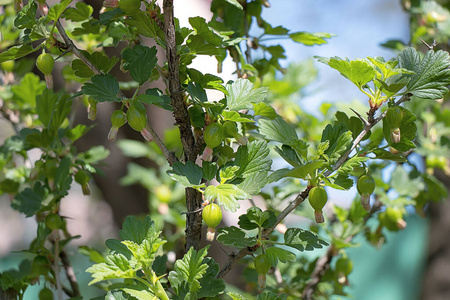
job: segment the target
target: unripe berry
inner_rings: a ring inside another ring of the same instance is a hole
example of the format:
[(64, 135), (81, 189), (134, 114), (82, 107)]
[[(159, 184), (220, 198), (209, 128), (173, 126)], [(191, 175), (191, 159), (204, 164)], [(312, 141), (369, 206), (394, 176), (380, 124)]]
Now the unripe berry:
[(46, 53), (43, 53), (38, 56), (36, 63), (37, 68), (45, 75), (51, 75), (51, 73), (54, 67), (54, 60), (52, 56), (50, 54)]
[(208, 226), (207, 237), (206, 237), (208, 241), (212, 241), (214, 240), (215, 232), (215, 227), (217, 227), (220, 223), (222, 219), (222, 211), (220, 207), (216, 204), (212, 203), (203, 208), (202, 215), (202, 217), (206, 225)]
[(312, 188), (309, 193), (309, 200), (310, 204), (313, 208), (314, 209), (315, 219), (317, 223), (323, 223), (324, 219), (322, 210), (326, 203), (328, 198), (325, 189), (317, 186)]
[(401, 132), (399, 127), (400, 127), (402, 121), (403, 115), (403, 113), (400, 107), (396, 106), (397, 107), (392, 107), (387, 110), (386, 115), (386, 121), (389, 126), (390, 130), (390, 134), (391, 140), (394, 143), (399, 143), (401, 139)]
[(134, 130), (141, 132), (146, 126), (147, 124), (147, 117), (145, 108), (143, 104), (139, 102), (132, 102), (126, 114), (128, 123)]
[(373, 192), (375, 188), (375, 181), (372, 176), (368, 175), (364, 175), (360, 176), (357, 182), (357, 188), (358, 192), (361, 196), (361, 203), (364, 208), (366, 211), (370, 211), (370, 196)]
[(112, 113), (111, 118), (111, 122), (112, 126), (109, 132), (108, 137), (109, 140), (113, 141), (117, 138), (118, 129), (122, 126), (127, 122), (126, 114), (121, 110), (117, 110)]
[(204, 140), (207, 146), (212, 149), (220, 145), (221, 144), (224, 137), (224, 131), (223, 126), (218, 123), (210, 123), (206, 128), (204, 132)]

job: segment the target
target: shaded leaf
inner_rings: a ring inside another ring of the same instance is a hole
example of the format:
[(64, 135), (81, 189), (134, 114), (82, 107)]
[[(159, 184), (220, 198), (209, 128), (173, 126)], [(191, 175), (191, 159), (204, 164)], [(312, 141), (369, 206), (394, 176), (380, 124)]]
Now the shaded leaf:
[(256, 207), (252, 207), (248, 209), (246, 214), (239, 216), (239, 220), (238, 224), (241, 228), (246, 230), (250, 230), (258, 228), (269, 228), (274, 225), (276, 221), (276, 217), (274, 212), (270, 210), (267, 210), (263, 212), (260, 208)]
[(300, 251), (311, 251), (317, 248), (323, 248), (323, 246), (328, 246), (328, 243), (319, 238), (316, 234), (310, 231), (297, 228), (288, 228), (284, 235), (285, 244), (296, 249)]
[(94, 75), (91, 79), (91, 83), (86, 83), (81, 89), (84, 94), (90, 96), (95, 100), (99, 102), (106, 102), (104, 101), (113, 102), (120, 102), (121, 100), (117, 95), (119, 91), (119, 85), (116, 79), (110, 73), (105, 75)]
[(218, 241), (227, 246), (233, 246), (237, 248), (241, 248), (250, 247), (256, 244), (257, 240), (256, 237), (246, 237), (246, 233), (241, 229), (234, 226), (229, 227), (219, 228), (217, 231), (217, 241)]

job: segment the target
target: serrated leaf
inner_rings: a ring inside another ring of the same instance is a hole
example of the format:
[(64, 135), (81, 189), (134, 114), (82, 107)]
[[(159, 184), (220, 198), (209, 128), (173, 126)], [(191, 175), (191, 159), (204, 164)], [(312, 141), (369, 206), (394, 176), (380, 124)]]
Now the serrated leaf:
[(284, 175), (288, 177), (300, 178), (305, 180), (309, 178), (315, 171), (323, 167), (326, 163), (325, 161), (321, 160), (315, 160), (294, 168), (286, 174)]
[(208, 246), (206, 247), (201, 249), (198, 252), (191, 247), (187, 253), (185, 254), (183, 258), (176, 261), (174, 267), (174, 271), (170, 271), (168, 278), (175, 292), (178, 294), (180, 287), (185, 283), (187, 283), (190, 292), (197, 292), (201, 289), (200, 280), (206, 272), (208, 268), (207, 264), (202, 261), (207, 254)]
[(281, 248), (275, 247), (269, 247), (268, 249), (267, 247), (265, 254), (270, 262), (272, 266), (277, 266), (279, 260), (281, 263), (292, 262), (296, 260), (296, 258), (295, 254), (287, 250)]
[(242, 109), (249, 109), (253, 108), (252, 103), (257, 103), (262, 102), (265, 98), (268, 92), (268, 88), (264, 87), (253, 89), (253, 83), (247, 79), (240, 78), (231, 84), (227, 84), (226, 89), (228, 93), (227, 100), (227, 107), (231, 110), (238, 111)]
[(347, 126), (343, 123), (340, 122), (332, 125), (330, 124), (327, 125), (322, 134), (321, 142), (329, 141), (329, 146), (325, 153), (330, 159), (330, 162), (333, 163), (339, 158), (341, 154), (345, 152), (352, 141), (352, 132), (347, 130)]
[(139, 219), (134, 216), (127, 216), (123, 223), (122, 228), (119, 234), (122, 240), (127, 240), (132, 241), (140, 245), (145, 239), (150, 241), (154, 241), (158, 240), (160, 232), (157, 232), (154, 227), (154, 223), (148, 215), (143, 219)]
[(234, 184), (221, 184), (217, 186), (210, 185), (205, 189), (204, 194), (205, 199), (210, 201), (210, 202), (216, 199), (218, 205), (223, 206), (225, 210), (229, 211), (234, 212), (240, 207), (238, 200), (245, 200), (251, 197), (247, 193), (240, 189)]
[(94, 76), (95, 74), (84, 62), (79, 59), (74, 59), (71, 64), (71, 67), (74, 72), (75, 75), (82, 78), (88, 78)]
[(45, 83), (36, 75), (32, 73), (27, 73), (21, 80), (19, 85), (15, 85), (11, 87), (11, 91), (13, 92), (14, 96), (13, 95), (14, 100), (21, 104), (25, 107), (30, 108), (34, 108), (36, 104), (36, 97), (42, 93), (45, 88)]
[(171, 177), (171, 178), (179, 182), (186, 187), (193, 187), (201, 185), (201, 180), (203, 176), (202, 168), (197, 165), (191, 161), (189, 161), (184, 164), (180, 162), (175, 162), (173, 165), (173, 170), (166, 171)]
[(287, 176), (285, 175), (291, 171), (291, 169), (283, 168), (278, 170), (277, 170), (271, 173), (268, 178), (268, 183), (276, 182)]
[(297, 154), (290, 146), (286, 145), (282, 145), (282, 147), (281, 148), (275, 147), (275, 150), (283, 159), (294, 167), (298, 167), (302, 165), (302, 163), (297, 155)]
[(388, 160), (396, 162), (401, 162), (399, 163), (405, 162), (408, 160), (400, 154), (394, 154), (390, 152), (383, 149), (375, 149), (371, 151), (377, 156), (372, 159), (379, 159)]
[(354, 182), (353, 181), (349, 176), (349, 175), (344, 173), (340, 173), (336, 176), (331, 178), (326, 178), (325, 181), (326, 185), (332, 188), (340, 190), (348, 190), (352, 187)]
[(282, 118), (278, 118), (274, 120), (270, 120), (264, 119), (259, 120), (259, 132), (264, 135), (266, 139), (284, 144), (291, 146), (294, 145), (298, 138), (297, 134), (294, 128), (288, 124)]
[(105, 263), (96, 264), (88, 268), (85, 272), (92, 273), (93, 280), (88, 284), (90, 285), (104, 280), (120, 278), (132, 278), (135, 276), (135, 272), (130, 264), (128, 260), (124, 255), (120, 254), (111, 254), (106, 257)]
[(255, 173), (263, 172), (267, 172), (271, 169), (272, 161), (268, 156), (270, 152), (267, 143), (263, 140), (257, 140), (247, 144), (246, 146), (240, 146), (237, 151), (235, 160), (234, 164), (240, 167), (239, 171), (236, 172), (236, 176), (247, 178)]
[(239, 216), (239, 220), (238, 224), (241, 228), (246, 230), (250, 230), (258, 228), (269, 228), (274, 225), (276, 221), (276, 217), (274, 212), (270, 210), (267, 210), (263, 212), (260, 208), (256, 207), (252, 207), (248, 209), (246, 214)]
[[(13, 60), (21, 58), (42, 48), (42, 44), (40, 44), (35, 48), (30, 44), (25, 44), (23, 45), (10, 47), (9, 49), (0, 53), (0, 63), (10, 60)], [(30, 1), (29, 3), (35, 3), (31, 1)]]
[(410, 173), (409, 175), (402, 166), (397, 166), (392, 173), (390, 178), (389, 185), (392, 188), (401, 196), (408, 196), (412, 198), (416, 197), (422, 189), (423, 191), (424, 184), (420, 176), (413, 178), (410, 177)]
[(209, 297), (214, 297), (224, 292), (226, 286), (224, 280), (216, 278), (216, 277), (219, 272), (219, 266), (211, 257), (207, 257), (202, 261), (208, 265), (208, 268), (206, 272), (202, 277), (199, 282), (200, 282), (201, 288), (198, 294), (198, 298)]
[(73, 0), (63, 0), (58, 3), (51, 6), (48, 12), (47, 19), (48, 21), (52, 21), (51, 20), (56, 22), (60, 17), (63, 13), (64, 11), (72, 1)]
[(235, 174), (239, 169), (241, 167), (237, 166), (227, 166), (229, 167), (222, 168), (219, 173), (220, 181), (220, 183), (224, 183), (229, 180), (233, 179), (236, 175)]
[(78, 22), (83, 21), (89, 19), (89, 18), (93, 12), (93, 7), (82, 2), (77, 2), (75, 8), (71, 7), (66, 10), (63, 15), (64, 18), (73, 21)]
[(46, 196), (46, 192), (43, 186), (38, 182), (34, 185), (33, 189), (29, 188), (24, 189), (24, 190), (17, 194), (15, 196), (11, 203), (11, 207), (20, 212), (24, 213), (26, 217), (30, 217), (36, 214), (41, 208)]
[(302, 31), (304, 32), (297, 32), (289, 34), (289, 37), (295, 42), (301, 43), (307, 46), (318, 45), (324, 44), (327, 43), (326, 39), (330, 38), (335, 35), (333, 35), (328, 33), (312, 33), (306, 32)]
[(338, 57), (333, 57), (328, 60), (323, 59), (319, 61), (326, 63), (331, 67), (337, 70), (345, 77), (351, 81), (360, 88), (372, 80), (373, 80), (376, 75), (376, 72), (373, 66), (364, 60), (356, 60), (350, 61), (347, 59), (342, 59)]
[(238, 184), (237, 183), (238, 189), (239, 188), (244, 191), (248, 194), (251, 195), (255, 195), (259, 193), (260, 193), (261, 189), (266, 186), (267, 183), (269, 183), (268, 176), (268, 172), (266, 171), (261, 171), (263, 172), (253, 173), (245, 177), (243, 181)]
[(338, 169), (338, 173), (343, 174), (348, 174), (353, 171), (354, 168), (357, 167), (361, 166), (361, 164), (365, 162), (369, 159), (368, 157), (354, 156), (353, 157), (349, 159)]
[(70, 173), (70, 169), (72, 165), (71, 157), (69, 156), (65, 156), (60, 162), (55, 175), (54, 181), (57, 188), (58, 195), (62, 197), (67, 195), (70, 188), (70, 186), (72, 182), (72, 177)]
[(29, 1), (20, 11), (18, 11), (17, 15), (14, 21), (14, 26), (18, 28), (19, 29), (27, 29), (25, 28), (31, 29), (36, 22), (37, 3), (33, 1)]
[(254, 114), (257, 115), (265, 117), (270, 119), (274, 119), (279, 117), (279, 115), (278, 115), (273, 107), (263, 102), (259, 102), (261, 103), (256, 103), (252, 104), (253, 106)]
[(218, 170), (217, 163), (205, 161), (203, 161), (202, 164), (203, 174), (203, 178), (207, 180), (211, 180), (215, 178), (216, 175)]
[(95, 101), (102, 102), (120, 102), (121, 100), (117, 95), (119, 91), (119, 85), (116, 79), (110, 73), (105, 75), (94, 75), (91, 79), (91, 83), (86, 83), (81, 89), (84, 94), (93, 97)]
[(149, 79), (152, 74), (153, 70), (156, 65), (157, 59), (156, 55), (157, 53), (156, 47), (154, 46), (150, 48), (146, 46), (136, 45), (133, 49), (127, 48), (122, 51), (123, 68), (130, 71), (130, 74), (133, 79), (141, 85), (145, 83)]
[(152, 104), (161, 108), (169, 111), (173, 111), (173, 109), (171, 105), (171, 101), (169, 96), (165, 95), (157, 88), (152, 88), (146, 90), (145, 94), (141, 94), (137, 96), (137, 100), (147, 104)]
[(323, 246), (328, 246), (328, 243), (322, 240), (314, 233), (310, 231), (297, 228), (288, 228), (284, 235), (285, 245), (292, 247), (300, 251), (311, 251), (318, 248), (323, 248)]
[(146, 13), (142, 11), (138, 11), (140, 12), (135, 13), (130, 16), (127, 17), (125, 21), (128, 25), (135, 27), (137, 32), (138, 33), (144, 36), (156, 39), (158, 39), (158, 28), (155, 21)]
[(413, 48), (409, 47), (402, 51), (398, 56), (399, 66), (406, 69), (413, 71), (414, 73), (407, 85), (407, 92), (412, 94), (417, 97), (424, 99), (429, 99), (433, 100), (442, 98), (448, 91), (447, 87), (450, 83), (450, 74), (449, 65), (450, 67), (449, 53), (445, 51), (440, 50), (436, 52), (429, 50), (421, 60), (419, 53)]
[(207, 23), (205, 19), (201, 17), (191, 17), (190, 19), (189, 17), (189, 22), (194, 30), (195, 30), (196, 34), (203, 37), (207, 43), (217, 46), (219, 46), (222, 42), (222, 38), (211, 30)]
[(109, 239), (105, 241), (105, 245), (111, 250), (111, 254), (118, 253), (122, 254), (123, 255), (128, 259), (130, 259), (132, 258), (132, 254), (131, 252), (120, 240), (116, 239)]
[(217, 231), (217, 241), (218, 241), (227, 246), (232, 246), (237, 248), (241, 248), (250, 247), (255, 245), (257, 241), (256, 237), (247, 237), (244, 231), (234, 226), (229, 227), (219, 228)]
[(227, 120), (240, 123), (253, 122), (255, 122), (247, 116), (246, 115), (242, 116), (237, 112), (233, 111), (223, 110), (221, 114), (223, 118), (224, 121), (228, 121)]
[(159, 298), (152, 293), (151, 292), (149, 289), (142, 287), (124, 287), (123, 290), (124, 292), (137, 299), (138, 300), (158, 300)]
[(151, 268), (156, 256), (156, 253), (158, 250), (166, 241), (163, 240), (157, 237), (153, 237), (150, 239), (144, 239), (140, 244), (127, 240), (121, 241), (131, 252), (133, 256), (133, 262), (135, 262), (136, 266), (140, 268), (146, 269)]

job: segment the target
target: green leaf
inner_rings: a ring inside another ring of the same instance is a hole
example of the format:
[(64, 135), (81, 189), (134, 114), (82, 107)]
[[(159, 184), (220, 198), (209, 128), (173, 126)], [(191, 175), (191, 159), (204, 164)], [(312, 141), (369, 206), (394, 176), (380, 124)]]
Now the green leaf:
[(19, 85), (12, 86), (11, 89), (14, 95), (14, 99), (21, 104), (28, 108), (34, 108), (36, 104), (36, 97), (42, 93), (45, 88), (45, 83), (41, 81), (39, 77), (32, 73), (27, 73), (22, 79)]
[(115, 253), (124, 255), (126, 258), (130, 260), (132, 257), (133, 256), (131, 252), (127, 247), (126, 245), (122, 243), (123, 242), (117, 239), (109, 239), (105, 241), (105, 245), (111, 250), (111, 254), (115, 254)]
[(300, 251), (311, 251), (315, 249), (323, 248), (323, 246), (328, 246), (328, 243), (322, 240), (314, 233), (310, 231), (297, 228), (288, 228), (284, 235), (285, 245), (292, 247)]
[(286, 145), (282, 145), (282, 147), (281, 148), (277, 147), (274, 148), (275, 150), (283, 159), (294, 167), (297, 167), (302, 165), (302, 163), (299, 158), (295, 150), (290, 147), (291, 146)]
[(324, 180), (327, 186), (331, 187), (335, 189), (344, 190), (348, 190), (352, 187), (354, 182), (350, 177), (349, 179), (349, 174), (342, 173), (338, 173), (338, 175), (333, 177), (329, 177), (325, 179)]
[(229, 227), (219, 228), (217, 231), (217, 241), (218, 241), (227, 246), (232, 246), (238, 248), (244, 248), (254, 246), (257, 242), (256, 237), (246, 237), (246, 233), (241, 229), (234, 226)]
[(117, 95), (119, 91), (119, 85), (116, 79), (110, 73), (105, 75), (94, 75), (91, 79), (91, 83), (86, 83), (81, 89), (84, 94), (93, 97), (95, 101), (102, 102), (120, 102), (121, 100)]
[(56, 185), (58, 191), (58, 195), (62, 197), (67, 195), (70, 188), (70, 186), (72, 182), (72, 177), (70, 173), (70, 169), (72, 166), (71, 161), (71, 157), (69, 156), (65, 156), (61, 161), (57, 169), (55, 176), (55, 187)]
[(401, 162), (399, 163), (405, 162), (408, 160), (400, 154), (394, 154), (390, 152), (383, 149), (375, 149), (371, 151), (376, 155), (376, 157), (372, 159), (379, 159), (388, 160), (396, 162)]
[(144, 239), (140, 244), (127, 240), (121, 242), (131, 251), (133, 258), (133, 262), (137, 264), (137, 267), (145, 269), (151, 268), (155, 259), (156, 253), (161, 246), (167, 242), (159, 238), (159, 232), (158, 235), (153, 237), (150, 239)]
[(441, 99), (448, 91), (447, 87), (450, 83), (450, 72), (449, 68), (450, 64), (449, 53), (445, 51), (440, 50), (436, 52), (432, 51), (428, 51), (422, 60), (419, 54), (414, 48), (407, 48), (398, 55), (399, 66), (412, 71), (415, 73), (411, 78), (407, 85), (407, 92), (412, 94), (417, 97), (424, 99), (428, 99), (432, 100)]
[[(109, 73), (110, 71), (119, 60), (118, 58), (114, 56), (110, 58), (101, 52), (93, 52), (92, 54), (86, 51), (82, 51), (85, 57), (95, 66), (104, 73)], [(92, 77), (94, 73), (84, 62), (79, 59), (72, 60), (71, 66), (76, 76), (83, 78)]]
[(250, 230), (258, 228), (269, 228), (274, 225), (276, 221), (276, 217), (274, 212), (270, 210), (267, 210), (263, 212), (260, 208), (256, 207), (252, 207), (248, 209), (246, 214), (239, 216), (239, 220), (238, 224), (241, 228), (246, 230)]
[(289, 172), (285, 175), (289, 177), (300, 178), (305, 180), (307, 179), (311, 176), (315, 176), (311, 174), (321, 168), (326, 164), (326, 162), (322, 160), (316, 160), (294, 168)]
[(296, 260), (296, 258), (295, 254), (290, 251), (281, 248), (275, 247), (270, 247), (266, 249), (266, 253), (265, 253), (272, 266), (276, 266), (280, 260), (281, 263), (292, 262)]
[(73, 0), (63, 0), (58, 3), (51, 6), (48, 12), (47, 19), (49, 21), (57, 21), (63, 13), (64, 11), (72, 1)]
[(15, 195), (14, 199), (11, 203), (11, 207), (20, 212), (24, 213), (26, 217), (31, 217), (37, 213), (41, 208), (44, 201), (47, 193), (44, 187), (37, 181), (33, 188), (27, 188)]
[(268, 156), (270, 152), (267, 143), (263, 140), (257, 140), (247, 144), (247, 146), (240, 146), (237, 151), (235, 160), (234, 164), (240, 167), (239, 171), (236, 172), (236, 176), (245, 178), (250, 176), (256, 173), (263, 172), (267, 172), (271, 169), (272, 161)]
[(210, 185), (205, 189), (204, 194), (205, 199), (211, 202), (215, 199), (217, 199), (217, 204), (224, 207), (224, 209), (228, 211), (235, 212), (240, 206), (237, 200), (245, 200), (251, 197), (247, 193), (240, 189), (234, 184), (221, 184), (217, 186)]
[(295, 145), (298, 140), (297, 134), (294, 128), (281, 118), (278, 118), (273, 120), (263, 119), (259, 120), (259, 132), (264, 135), (266, 139), (288, 145), (292, 147)]
[(240, 78), (231, 84), (227, 84), (226, 89), (228, 93), (227, 100), (227, 106), (230, 110), (237, 111), (244, 109), (253, 109), (252, 103), (258, 103), (262, 102), (265, 98), (268, 92), (268, 88), (264, 87), (253, 89), (253, 83), (247, 79), (242, 79)]
[(368, 157), (360, 156), (356, 156), (356, 155), (346, 161), (338, 170), (338, 173), (343, 174), (348, 174), (352, 172), (355, 167), (360, 167), (362, 163), (366, 162), (369, 158)]
[(34, 1), (29, 1), (27, 5), (26, 5), (18, 12), (16, 17), (14, 21), (14, 26), (18, 28), (19, 29), (31, 29), (36, 22), (37, 3)]
[(376, 72), (374, 68), (371, 64), (364, 60), (358, 60), (350, 61), (347, 59), (344, 60), (338, 57), (334, 57), (327, 60), (320, 60), (327, 64), (331, 67), (337, 70), (345, 77), (351, 81), (357, 86), (361, 88), (366, 84), (372, 80), (373, 80), (376, 75)]
[(135, 277), (135, 272), (130, 264), (129, 260), (122, 254), (111, 254), (106, 257), (105, 263), (96, 264), (88, 268), (85, 272), (92, 273), (93, 280), (88, 284), (90, 285), (104, 280), (122, 278), (131, 278)]
[(253, 122), (254, 122), (253, 120), (249, 118), (250, 117), (246, 115), (240, 116), (242, 115), (237, 112), (233, 111), (223, 110), (221, 114), (223, 118), (224, 121), (228, 121), (227, 120), (240, 123)]
[(76, 8), (71, 7), (66, 10), (63, 15), (63, 18), (73, 21), (78, 22), (83, 21), (89, 19), (89, 18), (93, 12), (93, 7), (82, 2), (78, 2), (77, 4), (76, 2)]
[(238, 166), (228, 166), (223, 168), (219, 171), (220, 183), (224, 183), (232, 179), (236, 176), (236, 172), (238, 171), (240, 167)]
[(132, 287), (128, 285), (128, 286), (123, 288), (123, 291), (138, 300), (145, 300), (154, 299), (158, 299), (148, 288), (139, 286), (132, 286)]
[(207, 257), (202, 261), (208, 265), (208, 268), (206, 272), (202, 277), (199, 282), (200, 282), (201, 288), (198, 294), (198, 298), (209, 297), (214, 297), (224, 292), (226, 286), (224, 280), (216, 278), (216, 277), (219, 272), (219, 266), (211, 257)]
[(347, 150), (352, 141), (352, 132), (347, 130), (347, 126), (343, 123), (338, 122), (340, 123), (330, 124), (327, 125), (322, 134), (321, 142), (329, 141), (329, 146), (325, 152), (326, 155), (330, 158), (330, 162), (333, 163), (338, 160), (341, 155)]
[(203, 103), (208, 101), (207, 97), (206, 92), (202, 87), (201, 85), (190, 82), (189, 82), (187, 87), (187, 91), (189, 94), (191, 98), (194, 103)]
[(207, 180), (211, 180), (215, 178), (216, 175), (218, 170), (217, 163), (205, 161), (203, 161), (202, 164), (203, 174), (203, 178)]
[[(21, 58), (42, 48), (42, 44), (40, 44), (35, 48), (30, 44), (25, 44), (18, 46), (14, 46), (5, 51), (3, 51), (0, 55), (0, 63), (10, 60), (13, 60)], [(30, 1), (29, 3), (34, 3), (34, 1)]]
[(169, 111), (173, 111), (173, 109), (171, 105), (171, 101), (169, 96), (165, 95), (157, 88), (152, 88), (146, 90), (145, 94), (141, 94), (137, 96), (137, 100), (147, 104), (152, 104), (161, 108)]
[(89, 164), (94, 163), (96, 163), (104, 159), (109, 156), (110, 151), (103, 146), (94, 146), (87, 151), (79, 154), (78, 158)]
[(38, 117), (42, 124), (46, 127), (50, 127), (50, 122), (52, 118), (52, 115), (59, 97), (51, 90), (45, 88), (42, 93), (42, 94), (37, 96), (36, 103), (36, 111), (38, 115)]
[(273, 107), (263, 102), (259, 103), (255, 103), (251, 104), (253, 105), (254, 114), (257, 115), (265, 117), (270, 119), (274, 119), (279, 117), (279, 115), (278, 115)]
[(205, 19), (201, 17), (191, 17), (190, 19), (189, 17), (189, 22), (194, 30), (195, 30), (196, 34), (202, 36), (205, 40), (207, 42), (210, 44), (217, 46), (221, 45), (222, 41), (222, 38), (211, 30), (207, 23)]
[(123, 68), (130, 71), (130, 74), (133, 79), (141, 85), (145, 83), (150, 77), (156, 65), (157, 59), (156, 55), (157, 51), (155, 45), (151, 48), (137, 44), (133, 49), (127, 48), (122, 51)]
[(171, 178), (177, 181), (186, 187), (191, 187), (200, 186), (203, 175), (202, 168), (197, 165), (191, 161), (189, 161), (184, 164), (180, 162), (175, 162), (173, 165), (173, 170), (166, 171), (171, 177)]
[(125, 23), (136, 28), (137, 33), (138, 33), (144, 36), (156, 39), (158, 39), (158, 28), (155, 21), (151, 19), (147, 12), (140, 11), (136, 13), (135, 12), (132, 16), (128, 16), (125, 21)]
[(318, 33), (300, 32), (297, 32), (289, 34), (289, 37), (295, 42), (301, 43), (307, 46), (319, 45), (327, 43), (326, 39), (330, 38), (334, 36), (333, 34), (325, 33)]
[(243, 181), (238, 184), (237, 183), (238, 188), (244, 191), (248, 194), (251, 195), (255, 195), (259, 193), (260, 193), (261, 189), (266, 186), (267, 183), (269, 183), (268, 175), (268, 171), (261, 171), (263, 172), (253, 173), (245, 177)]
[(187, 284), (189, 292), (197, 292), (201, 289), (200, 280), (206, 272), (208, 268), (207, 264), (203, 262), (203, 260), (207, 254), (208, 246), (201, 249), (198, 252), (191, 247), (187, 253), (185, 254), (183, 258), (176, 261), (174, 267), (174, 271), (170, 271), (168, 278), (176, 294), (179, 294), (180, 288), (182, 285)]
[(122, 226), (122, 229), (119, 234), (122, 240), (127, 240), (135, 242), (137, 244), (141, 244), (144, 240), (153, 241), (159, 240), (158, 239), (160, 232), (157, 232), (154, 227), (154, 223), (148, 215), (143, 219), (139, 219), (134, 216), (127, 216)]

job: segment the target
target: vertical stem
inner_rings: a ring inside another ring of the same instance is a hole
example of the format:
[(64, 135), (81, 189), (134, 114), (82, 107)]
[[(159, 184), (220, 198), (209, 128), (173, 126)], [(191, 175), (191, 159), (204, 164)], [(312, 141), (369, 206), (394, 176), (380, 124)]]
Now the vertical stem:
[[(173, 0), (163, 0), (164, 18), (164, 28), (166, 43), (166, 54), (168, 65), (168, 88), (171, 100), (171, 104), (173, 108), (173, 115), (175, 119), (175, 124), (179, 127), (181, 140), (184, 149), (185, 161), (195, 161), (197, 157), (196, 145), (194, 135), (191, 126), (187, 109), (184, 102), (184, 94), (181, 88), (179, 73), (179, 58), (177, 54), (177, 50), (175, 36), (174, 13)], [(186, 251), (191, 247), (198, 250), (201, 237), (201, 228), (202, 222), (201, 213), (187, 214), (186, 231)], [(195, 211), (201, 208), (202, 201), (202, 197), (201, 193), (189, 187), (186, 191), (186, 203), (188, 211)]]

